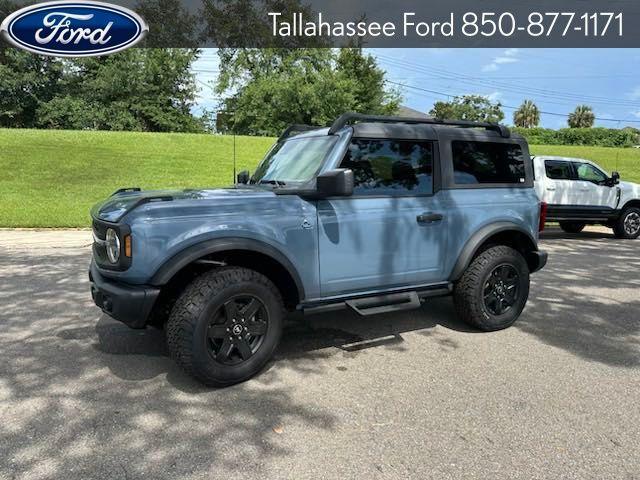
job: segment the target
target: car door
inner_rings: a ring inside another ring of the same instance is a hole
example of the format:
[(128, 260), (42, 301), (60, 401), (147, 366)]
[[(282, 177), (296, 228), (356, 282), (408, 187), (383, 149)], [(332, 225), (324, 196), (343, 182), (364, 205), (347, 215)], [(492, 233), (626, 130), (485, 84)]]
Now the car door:
[(353, 170), (355, 180), (354, 193), (351, 197), (327, 199), (318, 202), (318, 216), (321, 293), (323, 297), (366, 291), (386, 290), (395, 287), (432, 283), (441, 279), (446, 251), (446, 216), (441, 207), (438, 195), (434, 195), (433, 180), (434, 161), (436, 157), (434, 142), (421, 141), (353, 138), (340, 167)]
[(544, 187), (542, 192), (541, 199), (553, 208), (555, 206), (566, 206), (571, 205), (578, 186), (574, 183), (575, 173), (571, 161), (545, 159), (544, 162), (545, 176)]
[(574, 196), (573, 200), (576, 205), (581, 205), (587, 207), (610, 208), (614, 208), (616, 201), (617, 190), (616, 187), (607, 183), (608, 175), (590, 163), (582, 162), (573, 162), (573, 166), (576, 173), (576, 178), (577, 188), (573, 191)]

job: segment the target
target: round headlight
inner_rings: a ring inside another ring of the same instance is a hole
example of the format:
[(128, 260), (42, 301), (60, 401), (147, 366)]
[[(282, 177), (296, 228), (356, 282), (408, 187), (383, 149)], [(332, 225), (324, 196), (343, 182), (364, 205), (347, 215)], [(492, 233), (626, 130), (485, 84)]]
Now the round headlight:
[(120, 241), (117, 234), (115, 230), (109, 228), (106, 233), (106, 247), (107, 255), (111, 263), (117, 263), (119, 259), (120, 255)]

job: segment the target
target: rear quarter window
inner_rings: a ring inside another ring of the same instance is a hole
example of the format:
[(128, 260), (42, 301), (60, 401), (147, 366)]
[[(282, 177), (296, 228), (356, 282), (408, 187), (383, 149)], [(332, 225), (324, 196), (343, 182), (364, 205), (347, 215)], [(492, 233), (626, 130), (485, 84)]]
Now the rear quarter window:
[(454, 184), (459, 185), (490, 184), (523, 184), (526, 180), (525, 156), (520, 144), (510, 143), (487, 142), (473, 141), (451, 141), (454, 172)]

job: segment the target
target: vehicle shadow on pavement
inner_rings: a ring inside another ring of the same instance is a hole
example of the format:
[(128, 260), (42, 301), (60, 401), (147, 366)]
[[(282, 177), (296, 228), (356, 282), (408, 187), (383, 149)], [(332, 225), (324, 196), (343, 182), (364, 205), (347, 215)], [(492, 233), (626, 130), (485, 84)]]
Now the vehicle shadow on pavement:
[[(455, 353), (458, 332), (473, 332), (457, 320), (449, 298), (429, 300), (420, 310), (362, 318), (349, 310), (289, 319), (276, 360), (253, 381), (222, 390), (205, 389), (183, 373), (167, 355), (162, 331), (153, 330), (133, 331), (101, 314), (91, 302), (87, 274), (89, 250), (64, 252), (51, 250), (43, 254), (0, 254), (0, 350), (3, 354), (0, 371), (0, 478), (154, 478), (213, 477), (221, 470), (232, 470), (240, 464), (258, 471), (265, 457), (289, 455), (273, 428), (297, 422), (311, 429), (333, 430), (337, 422), (334, 413), (320, 403), (301, 402), (290, 383), (300, 376), (326, 373), (330, 355), (354, 356), (366, 349), (406, 350), (408, 332), (418, 332), (440, 342), (439, 346)], [(541, 244), (550, 254), (548, 267), (533, 276), (530, 302), (515, 327), (545, 343), (590, 361), (623, 368), (640, 365), (640, 297), (640, 241), (619, 241), (600, 234), (567, 235), (550, 231)]]
[[(283, 363), (295, 370), (307, 374), (313, 373), (321, 374), (324, 367), (316, 361), (340, 353), (353, 357), (365, 349), (381, 347), (399, 351), (405, 350), (403, 334), (416, 331), (427, 332), (439, 324), (448, 329), (465, 332), (478, 332), (458, 320), (455, 316), (450, 298), (428, 300), (419, 310), (365, 317), (360, 316), (348, 309), (320, 314), (304, 315), (297, 313), (289, 315), (285, 324), (281, 341), (274, 359), (262, 374), (271, 370), (274, 365)], [(203, 389), (180, 371), (169, 357), (163, 332), (157, 329), (133, 330), (103, 315), (95, 326), (96, 340), (93, 346), (97, 350), (110, 356), (106, 363), (114, 375), (125, 380), (145, 380), (167, 372), (167, 380), (180, 390), (192, 393)], [(148, 358), (138, 360), (132, 365), (131, 356), (142, 356)], [(73, 331), (65, 331), (64, 335), (73, 335)]]
[(439, 325), (452, 330), (464, 332), (478, 332), (457, 319), (453, 310), (453, 306), (450, 298), (428, 299), (420, 309), (416, 310), (363, 317), (348, 309), (309, 315), (293, 315), (284, 333), (279, 352), (280, 357), (297, 357), (312, 351), (333, 347), (348, 352), (354, 352), (385, 345), (402, 351), (403, 334), (410, 332), (430, 330)]
[(276, 431), (294, 423), (315, 431), (333, 429), (336, 421), (332, 412), (321, 405), (310, 405), (297, 399), (284, 382), (249, 382), (222, 390), (205, 389), (181, 372), (166, 355), (162, 332), (153, 330), (133, 331), (103, 316), (90, 301), (87, 271), (88, 251), (59, 254), (48, 251), (44, 254), (0, 254), (0, 348), (4, 356), (0, 366), (0, 478), (32, 479), (36, 478), (113, 479), (154, 478), (214, 478), (225, 472), (237, 471), (238, 466), (259, 472), (268, 458), (291, 455), (290, 447), (282, 444)]
[(533, 275), (529, 302), (523, 315), (515, 326), (548, 344), (563, 349), (586, 359), (614, 366), (631, 367), (640, 365), (640, 240), (614, 240), (612, 233), (584, 232), (577, 234), (567, 234), (558, 229), (553, 229), (542, 234), (543, 248), (549, 251), (548, 265), (541, 271)]

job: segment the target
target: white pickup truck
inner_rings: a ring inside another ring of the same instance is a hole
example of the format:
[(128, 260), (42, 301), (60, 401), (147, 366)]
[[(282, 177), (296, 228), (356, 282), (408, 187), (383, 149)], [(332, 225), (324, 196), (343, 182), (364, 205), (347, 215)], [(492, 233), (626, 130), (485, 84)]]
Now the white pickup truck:
[(621, 182), (618, 172), (613, 172), (610, 176), (598, 165), (588, 160), (553, 156), (534, 156), (533, 161), (535, 179), (534, 183), (536, 191), (541, 201), (547, 204), (547, 221), (559, 221), (561, 229), (570, 233), (578, 233), (588, 224), (601, 224), (613, 229), (615, 236), (619, 238), (634, 239), (640, 236), (640, 185), (628, 182)]

